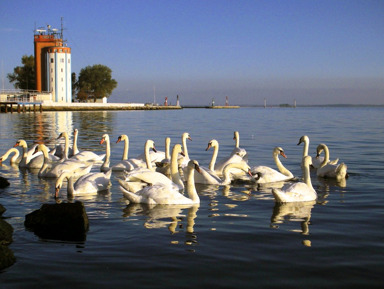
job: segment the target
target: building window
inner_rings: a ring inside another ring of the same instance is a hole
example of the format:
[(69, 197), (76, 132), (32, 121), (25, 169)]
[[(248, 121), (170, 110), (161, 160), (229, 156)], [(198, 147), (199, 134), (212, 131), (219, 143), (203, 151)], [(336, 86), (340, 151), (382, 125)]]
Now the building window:
[(54, 59), (52, 57), (51, 59), (51, 63), (54, 63)]
[(63, 68), (61, 68), (61, 72), (63, 72)]
[(63, 82), (63, 78), (61, 78), (62, 83)]
[(51, 68), (51, 73), (53, 73), (53, 68)]
[(61, 58), (61, 63), (64, 63), (64, 58)]
[(68, 59), (68, 63), (70, 63), (70, 59)]

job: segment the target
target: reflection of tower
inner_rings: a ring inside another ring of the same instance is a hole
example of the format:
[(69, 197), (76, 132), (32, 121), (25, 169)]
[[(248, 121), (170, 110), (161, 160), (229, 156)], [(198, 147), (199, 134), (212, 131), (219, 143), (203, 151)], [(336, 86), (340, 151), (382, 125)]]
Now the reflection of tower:
[(47, 25), (47, 29), (41, 28), (35, 30), (34, 39), (35, 66), (36, 82), (36, 90), (40, 92), (43, 91), (48, 91), (52, 93), (52, 100), (56, 102), (71, 102), (72, 96), (71, 73), (71, 50), (69, 47), (63, 46), (63, 26), (61, 29), (61, 33), (59, 34), (57, 29), (53, 29), (50, 25)]

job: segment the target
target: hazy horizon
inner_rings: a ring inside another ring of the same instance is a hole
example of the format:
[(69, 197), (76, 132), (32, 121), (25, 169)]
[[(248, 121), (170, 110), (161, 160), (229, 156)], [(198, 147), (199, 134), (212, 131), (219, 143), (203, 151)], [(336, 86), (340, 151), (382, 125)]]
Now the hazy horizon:
[(214, 97), (216, 104), (224, 104), (227, 95), (232, 105), (263, 105), (264, 99), (270, 104), (293, 103), (295, 99), (300, 105), (345, 104), (355, 104), (380, 105), (384, 103), (384, 1), (374, 0), (338, 0), (310, 1), (246, 0), (242, 1), (222, 0), (198, 1), (169, 0), (161, 1), (147, 0), (82, 2), (73, 0), (63, 1), (38, 1), (17, 0), (0, 2), (0, 35), (2, 42), (0, 49), (2, 88), (13, 88), (5, 76), (21, 65), (22, 55), (33, 55), (33, 29), (49, 25), (59, 30), (63, 16), (64, 38), (71, 49), (72, 71), (78, 75), (81, 69), (89, 65), (102, 64), (112, 68), (112, 76), (119, 84), (110, 97), (110, 102), (154, 102), (163, 103), (166, 96), (170, 102), (175, 103), (178, 94), (183, 105), (208, 105)]

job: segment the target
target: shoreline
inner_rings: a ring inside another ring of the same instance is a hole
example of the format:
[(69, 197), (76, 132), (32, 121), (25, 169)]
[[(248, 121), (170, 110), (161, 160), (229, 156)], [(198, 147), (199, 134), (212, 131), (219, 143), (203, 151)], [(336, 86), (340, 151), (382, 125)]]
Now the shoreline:
[(177, 110), (187, 108), (194, 108), (217, 109), (235, 109), (241, 106), (184, 106), (166, 105), (168, 106), (137, 103), (69, 103), (71, 104), (64, 103), (42, 102), (0, 102), (0, 113), (26, 112), (30, 112), (57, 111), (96, 111), (129, 110)]

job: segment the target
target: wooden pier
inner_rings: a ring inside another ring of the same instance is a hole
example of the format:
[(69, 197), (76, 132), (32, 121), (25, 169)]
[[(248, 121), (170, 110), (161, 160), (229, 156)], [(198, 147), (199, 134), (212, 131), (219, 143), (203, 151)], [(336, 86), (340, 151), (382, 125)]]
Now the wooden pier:
[(5, 113), (11, 112), (10, 113), (16, 112), (18, 113), (33, 112), (38, 112), (36, 111), (42, 112), (42, 103), (28, 103), (10, 102), (0, 102), (0, 112)]

